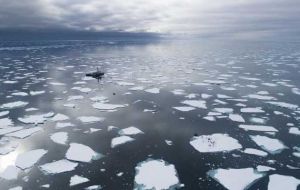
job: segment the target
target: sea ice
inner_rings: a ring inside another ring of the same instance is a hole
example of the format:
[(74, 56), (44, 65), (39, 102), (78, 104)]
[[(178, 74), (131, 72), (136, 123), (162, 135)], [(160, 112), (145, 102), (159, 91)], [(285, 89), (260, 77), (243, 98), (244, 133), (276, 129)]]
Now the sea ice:
[(206, 105), (206, 101), (202, 100), (185, 100), (180, 103), (184, 104), (194, 107), (198, 108), (207, 109)]
[(64, 159), (63, 159), (61, 160), (60, 160), (49, 163), (39, 166), (40, 169), (46, 174), (55, 174), (65, 172), (71, 171), (75, 169), (78, 165), (78, 163), (72, 162), (68, 160)]
[(204, 153), (211, 152), (228, 152), (233, 150), (242, 148), (242, 145), (235, 139), (231, 137), (226, 134), (214, 134), (210, 135), (204, 135), (196, 137), (193, 137), (190, 142), (190, 143), (197, 151), (202, 152), (206, 152)]
[(258, 108), (241, 108), (241, 112), (244, 113), (264, 113), (265, 111), (261, 109), (263, 108), (259, 107), (256, 107)]
[(257, 125), (239, 125), (239, 128), (241, 128), (247, 131), (249, 130), (253, 131), (257, 131), (270, 132), (278, 132), (278, 130), (271, 126)]
[(82, 116), (77, 118), (79, 119), (79, 120), (84, 123), (92, 123), (104, 121), (104, 118), (100, 117), (92, 116)]
[(300, 183), (300, 180), (294, 177), (290, 176), (275, 174), (271, 175), (270, 174), (269, 179), (268, 190), (281, 190), (285, 189), (292, 190), (296, 190)]
[(68, 133), (66, 132), (57, 132), (55, 133), (50, 136), (51, 140), (55, 142), (56, 143), (65, 145), (68, 139)]
[(116, 137), (112, 139), (111, 144), (111, 148), (113, 148), (122, 144), (128, 143), (129, 142), (134, 141), (134, 138), (132, 138), (128, 136), (119, 136), (121, 137)]
[(244, 151), (244, 153), (255, 155), (265, 157), (269, 154), (265, 152), (257, 149), (250, 148), (246, 148)]
[(22, 139), (32, 135), (33, 134), (37, 132), (42, 131), (42, 128), (40, 127), (32, 127), (34, 128), (30, 128), (19, 130), (15, 132), (4, 135), (6, 136), (18, 138), (21, 138)]
[(229, 119), (236, 122), (244, 123), (245, 121), (243, 117), (241, 115), (237, 114), (229, 114)]
[(243, 190), (248, 188), (254, 183), (265, 175), (264, 173), (260, 173), (256, 171), (252, 168), (242, 168), (238, 169), (220, 169), (210, 170), (207, 174), (214, 179), (224, 186), (226, 188), (230, 190)]
[(160, 89), (158, 88), (153, 88), (149, 89), (144, 90), (149, 93), (157, 94), (160, 93)]
[(16, 101), (14, 102), (6, 103), (1, 105), (0, 108), (3, 109), (12, 109), (22, 107), (26, 107), (24, 106), (28, 105), (28, 102), (20, 101)]
[(136, 173), (134, 182), (134, 188), (135, 190), (144, 189), (149, 189), (147, 190), (154, 189), (174, 189), (179, 187), (179, 181), (176, 169), (175, 169), (174, 165), (168, 163), (163, 160), (156, 160), (148, 159), (147, 161), (141, 162), (135, 167)]
[(0, 174), (0, 178), (7, 180), (12, 180), (17, 179), (18, 175), (20, 169), (14, 166), (11, 165), (9, 166), (1, 173)]
[(272, 154), (280, 153), (283, 149), (287, 148), (282, 142), (277, 139), (270, 138), (265, 136), (255, 135), (257, 136), (251, 135), (250, 138), (258, 145), (263, 149), (267, 151)]
[(185, 112), (194, 110), (195, 108), (194, 107), (186, 106), (183, 106), (179, 107), (173, 107), (174, 109)]
[(143, 134), (143, 132), (139, 129), (133, 126), (126, 128), (120, 130), (119, 133), (121, 135), (130, 135)]
[(45, 155), (48, 151), (43, 149), (37, 149), (35, 150), (28, 151), (26, 152), (21, 154), (17, 157), (15, 165), (20, 168), (24, 170), (25, 169), (30, 168), (39, 161), (39, 159)]
[(100, 155), (100, 154), (96, 152), (89, 147), (85, 145), (76, 143), (71, 143), (69, 149), (67, 150), (66, 157), (69, 160), (83, 162), (90, 162), (95, 159), (97, 159)]
[(0, 128), (6, 128), (10, 127), (14, 125), (13, 121), (9, 118), (2, 118), (4, 119), (0, 119)]
[(97, 102), (98, 103), (94, 103), (92, 106), (97, 109), (102, 110), (113, 110), (118, 108), (122, 108), (126, 106), (127, 105), (117, 104), (112, 104)]
[(84, 183), (89, 181), (89, 179), (78, 175), (75, 175), (70, 178), (70, 183), (69, 181), (70, 186), (73, 186)]

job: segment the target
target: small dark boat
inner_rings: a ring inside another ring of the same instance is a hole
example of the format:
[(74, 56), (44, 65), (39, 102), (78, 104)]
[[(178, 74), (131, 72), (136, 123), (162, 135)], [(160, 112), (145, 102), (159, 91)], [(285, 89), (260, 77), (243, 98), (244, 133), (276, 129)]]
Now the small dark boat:
[(91, 77), (97, 79), (99, 83), (100, 78), (101, 80), (102, 78), (105, 73), (100, 71), (98, 67), (97, 66), (97, 71), (96, 72), (88, 73), (86, 75), (87, 77)]

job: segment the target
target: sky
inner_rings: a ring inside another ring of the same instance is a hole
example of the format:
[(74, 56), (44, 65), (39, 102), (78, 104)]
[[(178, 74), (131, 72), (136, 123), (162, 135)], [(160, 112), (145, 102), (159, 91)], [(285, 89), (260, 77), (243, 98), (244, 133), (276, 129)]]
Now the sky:
[(115, 31), (135, 33), (156, 33), (170, 35), (174, 35), (216, 37), (222, 36), (226, 37), (246, 39), (283, 38), (299, 38), (300, 30), (300, 0), (0, 0), (0, 30), (20, 29), (39, 30), (56, 30), (79, 31)]

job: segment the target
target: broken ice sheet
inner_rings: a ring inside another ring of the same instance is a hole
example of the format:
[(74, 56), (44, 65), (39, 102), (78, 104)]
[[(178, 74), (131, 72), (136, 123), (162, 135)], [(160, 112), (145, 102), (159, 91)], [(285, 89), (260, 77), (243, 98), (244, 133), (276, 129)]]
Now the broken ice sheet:
[(6, 136), (18, 138), (22, 138), (21, 139), (31, 136), (33, 134), (43, 130), (41, 127), (34, 127), (30, 128), (19, 130), (15, 132), (4, 135)]
[(20, 169), (14, 166), (11, 165), (7, 167), (6, 168), (1, 174), (0, 172), (0, 179), (11, 180), (17, 179)]
[(35, 149), (37, 150), (33, 150), (25, 152), (19, 155), (18, 156), (16, 160), (16, 166), (24, 170), (25, 169), (30, 168), (39, 161), (39, 159), (43, 157), (48, 151), (43, 149)]
[(63, 114), (57, 113), (59, 114), (57, 114), (50, 120), (55, 121), (62, 121), (70, 119), (69, 118), (69, 117)]
[(143, 132), (139, 129), (133, 126), (126, 128), (120, 130), (119, 133), (121, 135), (131, 135), (141, 134), (145, 133)]
[(190, 142), (190, 143), (197, 151), (206, 153), (211, 152), (228, 152), (233, 150), (242, 148), (242, 145), (235, 139), (226, 134), (213, 134), (211, 135), (204, 135), (196, 137), (193, 137)]
[(112, 139), (111, 144), (111, 148), (113, 148), (122, 144), (124, 144), (135, 140), (135, 139), (128, 136), (119, 136), (121, 137), (116, 137)]
[(55, 133), (51, 135), (50, 134), (50, 139), (54, 142), (56, 143), (65, 145), (68, 139), (68, 133), (66, 132), (57, 132)]
[(90, 162), (93, 160), (94, 160), (98, 159), (102, 157), (102, 155), (96, 152), (89, 147), (85, 145), (77, 143), (71, 143), (69, 148), (66, 153), (66, 158), (69, 160), (83, 162)]
[(256, 131), (271, 132), (278, 132), (278, 130), (271, 126), (257, 125), (239, 125), (239, 128), (241, 128), (247, 131)]
[(297, 188), (300, 184), (300, 180), (292, 176), (281, 175), (277, 174), (272, 174), (274, 175), (270, 175), (269, 178), (268, 190), (281, 190), (285, 189), (290, 190), (297, 190)]
[(226, 188), (230, 190), (243, 190), (248, 188), (254, 183), (261, 178), (265, 176), (265, 174), (264, 173), (260, 173), (256, 171), (252, 168), (247, 168), (233, 169), (229, 168), (231, 169), (220, 169), (210, 170), (210, 171), (206, 173), (215, 180), (219, 182), (221, 184)]
[(249, 137), (258, 145), (263, 149), (267, 151), (272, 154), (276, 154), (281, 152), (282, 150), (287, 148), (280, 140), (271, 138), (265, 136), (255, 135), (256, 136), (252, 135)]
[(29, 104), (28, 102), (20, 101), (14, 101), (16, 102), (11, 102), (3, 104), (0, 106), (1, 109), (12, 109), (16, 108), (23, 107), (27, 106)]
[(202, 100), (185, 100), (180, 103), (184, 104), (194, 107), (198, 108), (207, 109), (206, 105), (206, 101)]
[(62, 160), (60, 160), (49, 163), (39, 166), (40, 170), (46, 174), (54, 174), (66, 172), (74, 170), (78, 165), (78, 163), (72, 162), (68, 160), (64, 159)]
[(82, 116), (77, 118), (79, 119), (79, 120), (84, 123), (92, 123), (104, 121), (104, 118), (100, 117), (92, 116)]
[(170, 164), (163, 160), (156, 160), (148, 159), (148, 160), (141, 162), (135, 167), (136, 173), (134, 181), (134, 188), (135, 190), (144, 189), (149, 189), (147, 190), (156, 189), (175, 189), (179, 187), (180, 186), (178, 177), (177, 172), (174, 165)]
[(237, 114), (229, 114), (229, 119), (236, 122), (244, 123), (245, 121), (243, 117), (241, 115)]
[(49, 112), (49, 113), (37, 115), (32, 115), (21, 117), (23, 118), (19, 118), (17, 119), (23, 123), (28, 124), (33, 124), (37, 125), (38, 124), (42, 124), (46, 121), (47, 121), (48, 118), (53, 116), (54, 113), (53, 112)]
[(78, 175), (75, 175), (71, 177), (70, 180), (69, 185), (72, 186), (73, 186), (84, 183), (89, 181), (89, 179)]

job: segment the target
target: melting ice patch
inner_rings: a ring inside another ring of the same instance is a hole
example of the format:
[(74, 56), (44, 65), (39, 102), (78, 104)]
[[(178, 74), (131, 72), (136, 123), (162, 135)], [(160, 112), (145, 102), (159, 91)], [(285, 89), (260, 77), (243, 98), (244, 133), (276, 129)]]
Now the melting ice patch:
[(296, 190), (300, 183), (300, 180), (294, 177), (290, 176), (281, 175), (277, 174), (272, 174), (274, 175), (270, 175), (269, 178), (268, 190), (281, 190), (285, 189), (292, 190)]
[(25, 169), (30, 168), (39, 161), (39, 159), (45, 155), (48, 151), (43, 149), (35, 149), (37, 150), (32, 150), (21, 154), (17, 157), (16, 162), (16, 166), (22, 169)]
[(287, 148), (282, 142), (277, 139), (270, 138), (265, 136), (256, 135), (256, 136), (253, 135), (249, 137), (258, 145), (263, 149), (267, 151), (272, 154), (280, 153), (282, 150)]
[(254, 183), (265, 175), (264, 173), (260, 173), (256, 171), (252, 168), (243, 168), (239, 169), (222, 169), (210, 170), (207, 174), (214, 179), (224, 186), (226, 188), (232, 190), (243, 190), (248, 188)]
[(135, 127), (131, 126), (132, 127), (125, 128), (119, 131), (119, 134), (122, 135), (130, 135), (143, 134), (143, 132), (139, 129)]
[(134, 181), (134, 188), (135, 190), (144, 189), (150, 189), (148, 190), (155, 189), (174, 189), (180, 186), (178, 177), (177, 172), (174, 166), (174, 165), (168, 163), (163, 160), (156, 160), (148, 159), (147, 161), (141, 162), (135, 167), (136, 173)]
[(242, 145), (235, 139), (231, 137), (226, 134), (213, 134), (211, 135), (204, 135), (197, 137), (193, 137), (190, 142), (190, 143), (197, 151), (202, 152), (206, 152), (204, 153), (211, 152), (226, 152), (242, 148)]
[(68, 160), (62, 159), (64, 160), (60, 160), (49, 163), (39, 166), (40, 170), (46, 174), (55, 174), (65, 172), (71, 171), (75, 169), (78, 165), (78, 163), (72, 162)]
[(124, 144), (135, 140), (135, 139), (128, 136), (119, 136), (121, 137), (116, 137), (112, 139), (111, 144), (111, 148), (113, 148), (122, 144)]
[(50, 136), (50, 138), (51, 140), (56, 143), (65, 145), (68, 139), (68, 133), (66, 132), (58, 132), (53, 134)]
[(20, 101), (16, 101), (14, 102), (6, 103), (1, 105), (0, 108), (3, 109), (12, 109), (22, 107), (26, 107), (24, 106), (28, 105), (28, 102)]
[(67, 150), (66, 157), (69, 160), (83, 162), (91, 162), (91, 161), (99, 158), (100, 156), (100, 154), (96, 152), (89, 147), (85, 145), (76, 143), (71, 143), (69, 149)]
[(180, 103), (184, 104), (194, 107), (198, 108), (207, 109), (206, 105), (206, 101), (202, 100), (185, 100)]
[(84, 123), (92, 123), (104, 121), (104, 118), (100, 117), (90, 116), (82, 116), (77, 118), (79, 119), (79, 120)]

